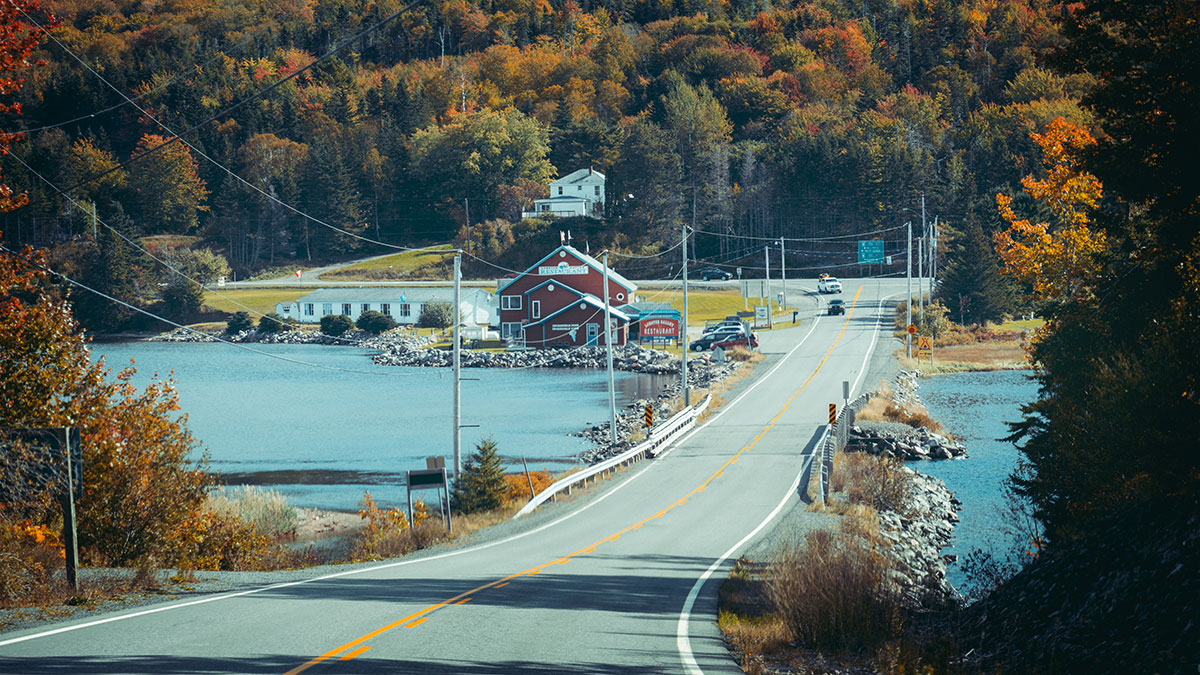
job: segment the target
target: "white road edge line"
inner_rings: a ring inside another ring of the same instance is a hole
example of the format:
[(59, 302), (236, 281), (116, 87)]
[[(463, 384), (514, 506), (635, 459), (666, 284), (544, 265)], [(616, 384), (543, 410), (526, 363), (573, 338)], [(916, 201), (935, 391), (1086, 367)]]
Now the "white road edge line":
[[(686, 597), (677, 622), (677, 649), (684, 669), (690, 675), (703, 675), (703, 671), (696, 660), (690, 644), (690, 620), (692, 610), (703, 586), (716, 570), (748, 541), (756, 535), (774, 519), (797, 492), (801, 478), (811, 461), (816, 449), (824, 442), (828, 430), (827, 426), (818, 443), (814, 446), (814, 453), (809, 453), (795, 479), (781, 500), (760, 524), (710, 565), (707, 570), (699, 576)], [(876, 323), (875, 336), (868, 351), (868, 357), (873, 353), (882, 321)], [(881, 311), (884, 300), (894, 296), (890, 295), (879, 300), (877, 312)], [(864, 365), (858, 379), (862, 377), (867, 360), (864, 358)], [(760, 382), (767, 378), (763, 377)]]

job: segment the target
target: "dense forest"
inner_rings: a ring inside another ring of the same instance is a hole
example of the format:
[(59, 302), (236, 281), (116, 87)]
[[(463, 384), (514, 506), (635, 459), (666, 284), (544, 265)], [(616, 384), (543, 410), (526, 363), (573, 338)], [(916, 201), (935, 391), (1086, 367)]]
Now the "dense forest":
[[(1001, 226), (993, 199), (1038, 165), (1039, 154), (1029, 137), (1059, 115), (1085, 125), (1090, 117), (1076, 105), (1093, 81), (1086, 73), (1058, 76), (1037, 61), (1063, 43), (1054, 20), (1064, 5), (1041, 0), (801, 1), (785, 5), (743, 2), (456, 0), (403, 4), (394, 0), (140, 1), (46, 2), (30, 26), (58, 20), (35, 54), (47, 63), (27, 74), (19, 115), (6, 124), (26, 132), (3, 169), (30, 202), (0, 221), (6, 240), (45, 246), (98, 237), (93, 215), (129, 236), (186, 235), (223, 255), (240, 277), (271, 266), (382, 249), (373, 240), (401, 246), (456, 240), (486, 260), (516, 265), (520, 256), (554, 243), (563, 224), (520, 220), (521, 209), (546, 193), (548, 179), (590, 166), (608, 175), (605, 219), (567, 225), (592, 245), (645, 254), (668, 247), (696, 211), (696, 258), (729, 265), (756, 251), (750, 274), (766, 239), (788, 237), (788, 267), (858, 272), (851, 238), (821, 239), (873, 231), (898, 253), (905, 221), (937, 217), (946, 255)], [(654, 276), (668, 271), (626, 261), (633, 276)], [(479, 277), (499, 274), (478, 262), (470, 269)], [(185, 139), (150, 153), (178, 132)]]

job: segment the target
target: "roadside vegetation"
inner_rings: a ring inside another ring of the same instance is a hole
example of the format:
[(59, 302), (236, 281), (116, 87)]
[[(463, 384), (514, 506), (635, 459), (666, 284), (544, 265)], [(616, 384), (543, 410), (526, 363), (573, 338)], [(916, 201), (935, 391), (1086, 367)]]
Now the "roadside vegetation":
[[(912, 313), (913, 325), (917, 326), (917, 333), (912, 339), (913, 358), (907, 358), (902, 347), (897, 353), (899, 362), (903, 367), (931, 374), (972, 371), (1027, 369), (1031, 367), (1027, 350), (1029, 342), (1044, 323), (1041, 319), (1014, 320), (1007, 314), (999, 317), (995, 323), (990, 321), (967, 325), (956, 323), (950, 319), (951, 314), (939, 299), (925, 303), (923, 312), (915, 306)], [(917, 336), (932, 336), (934, 349), (933, 360), (917, 358)], [(902, 300), (896, 310), (894, 335), (902, 344), (905, 336), (906, 304)]]
[(419, 280), (449, 280), (451, 276), (453, 245), (440, 245), (417, 251), (407, 251), (388, 256), (365, 261), (324, 273), (321, 277), (343, 281)]

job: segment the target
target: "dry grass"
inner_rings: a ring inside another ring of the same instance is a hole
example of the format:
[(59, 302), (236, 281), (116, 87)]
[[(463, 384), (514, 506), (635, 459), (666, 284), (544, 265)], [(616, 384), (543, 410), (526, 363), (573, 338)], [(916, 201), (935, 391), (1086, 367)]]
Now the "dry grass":
[(830, 479), (832, 492), (844, 492), (849, 503), (866, 505), (878, 511), (903, 512), (912, 489), (912, 477), (899, 458), (878, 457), (864, 453), (849, 453), (839, 452), (834, 455), (833, 470)]
[(255, 288), (232, 288), (206, 289), (204, 296), (204, 303), (207, 308), (231, 314), (238, 311), (248, 311), (259, 314), (268, 314), (274, 312), (276, 304), (282, 302), (292, 302), (313, 289), (296, 287), (287, 289)]
[(761, 655), (777, 653), (787, 648), (790, 638), (789, 632), (780, 615), (771, 612), (761, 568), (742, 557), (736, 562), (729, 576), (722, 584), (719, 590), (719, 604), (718, 627), (735, 652), (744, 673), (763, 673)]
[(929, 374), (939, 374), (955, 372), (1025, 369), (1030, 367), (1028, 356), (1023, 345), (1018, 342), (980, 342), (978, 343), (957, 345), (935, 348), (932, 362), (928, 359), (909, 359), (900, 352), (897, 357), (902, 366), (908, 369), (916, 369)]
[(760, 351), (754, 350), (750, 350), (744, 347), (736, 346), (726, 352), (726, 358), (732, 361), (739, 362), (758, 363), (766, 358)]
[(341, 280), (425, 279), (449, 279), (450, 273), (449, 257), (453, 249), (453, 245), (444, 245), (418, 251), (408, 251), (359, 263), (322, 274), (322, 278), (335, 278)]
[(899, 405), (892, 400), (887, 389), (882, 388), (878, 395), (871, 398), (855, 415), (856, 420), (896, 422), (905, 424), (914, 428), (924, 428), (935, 433), (946, 434), (941, 424), (932, 418), (924, 407), (918, 404), (907, 408)]
[(255, 486), (235, 486), (214, 489), (207, 494), (204, 509), (223, 517), (234, 517), (251, 526), (256, 534), (277, 539), (294, 535), (299, 521), (299, 514), (297, 508), (287, 503), (283, 495), (276, 491)]
[(767, 587), (772, 606), (783, 622), (793, 640), (807, 646), (836, 653), (858, 654), (873, 653), (898, 637), (901, 626), (901, 604), (895, 587), (886, 581), (890, 563), (887, 558), (874, 550), (865, 539), (843, 533), (818, 530), (809, 533), (803, 543), (783, 546), (776, 554)]

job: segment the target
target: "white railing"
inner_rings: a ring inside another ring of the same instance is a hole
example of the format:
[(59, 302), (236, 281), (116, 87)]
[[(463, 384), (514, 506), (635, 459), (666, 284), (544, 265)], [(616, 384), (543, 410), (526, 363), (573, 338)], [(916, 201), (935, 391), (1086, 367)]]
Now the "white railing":
[(516, 513), (514, 519), (527, 515), (538, 507), (564, 490), (569, 494), (572, 486), (615, 470), (619, 466), (656, 456), (658, 450), (668, 443), (672, 438), (694, 426), (697, 418), (710, 404), (712, 398), (709, 394), (701, 403), (693, 407), (682, 410), (658, 428), (653, 430), (646, 440), (620, 454), (557, 481), (535, 496)]

